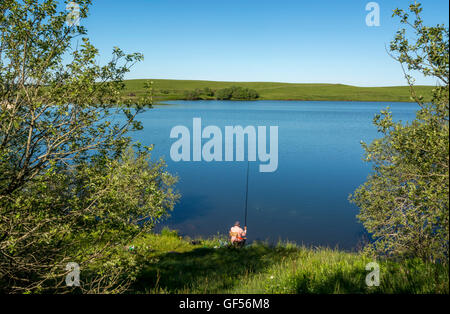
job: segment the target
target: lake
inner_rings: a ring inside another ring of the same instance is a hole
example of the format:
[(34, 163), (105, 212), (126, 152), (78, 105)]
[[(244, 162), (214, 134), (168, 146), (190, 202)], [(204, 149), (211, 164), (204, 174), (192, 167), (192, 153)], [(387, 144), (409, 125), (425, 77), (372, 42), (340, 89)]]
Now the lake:
[(147, 111), (138, 117), (145, 128), (141, 131), (133, 133), (133, 138), (146, 145), (154, 144), (153, 158), (164, 157), (170, 172), (178, 175), (180, 180), (177, 186), (182, 196), (171, 217), (162, 224), (178, 230), (182, 235), (197, 236), (210, 236), (219, 233), (225, 235), (236, 220), (244, 222), (244, 215), (247, 161), (221, 162), (173, 162), (170, 157), (170, 147), (177, 140), (170, 138), (171, 129), (178, 124), (192, 129), (193, 118), (200, 117), (203, 126), (216, 125), (223, 130), (225, 126), (278, 126), (278, 169), (274, 172), (258, 172), (260, 161), (250, 162), (248, 204), (248, 241), (259, 240), (273, 242), (288, 240), (307, 245), (320, 245), (345, 249), (354, 249), (365, 234), (363, 227), (357, 220), (358, 208), (348, 202), (348, 196), (365, 180), (371, 169), (369, 164), (362, 161), (363, 151), (359, 141), (369, 142), (378, 136), (377, 129), (372, 123), (374, 115), (389, 105), (395, 120), (412, 121), (419, 106), (413, 103), (346, 102), (324, 101), (171, 101)]

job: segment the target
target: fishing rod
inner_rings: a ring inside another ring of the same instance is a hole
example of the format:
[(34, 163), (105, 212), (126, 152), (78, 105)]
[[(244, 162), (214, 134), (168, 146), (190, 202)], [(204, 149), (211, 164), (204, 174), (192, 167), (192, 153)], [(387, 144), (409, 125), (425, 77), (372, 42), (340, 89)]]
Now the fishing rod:
[(248, 201), (248, 192), (249, 176), (249, 162), (248, 160), (247, 171), (246, 186), (246, 190), (245, 207), (245, 221), (244, 226), (247, 226), (247, 217)]

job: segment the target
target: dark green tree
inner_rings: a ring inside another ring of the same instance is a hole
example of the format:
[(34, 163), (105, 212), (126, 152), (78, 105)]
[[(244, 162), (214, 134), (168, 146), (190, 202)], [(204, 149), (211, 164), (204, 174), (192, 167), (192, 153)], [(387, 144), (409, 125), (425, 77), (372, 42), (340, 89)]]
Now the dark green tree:
[(216, 91), (215, 96), (218, 100), (228, 100), (232, 98), (233, 92), (231, 88), (223, 88), (225, 89), (220, 89)]
[(241, 100), (251, 100), (259, 98), (258, 94), (255, 90), (238, 86), (233, 86), (231, 87), (218, 90), (215, 94), (216, 98), (220, 100), (228, 100), (232, 99)]
[(197, 100), (201, 99), (199, 90), (195, 89), (197, 90), (190, 90), (184, 91), (184, 94), (183, 99), (186, 100)]
[(214, 95), (214, 91), (208, 87), (205, 87), (203, 90), (203, 94), (209, 97), (215, 96)]

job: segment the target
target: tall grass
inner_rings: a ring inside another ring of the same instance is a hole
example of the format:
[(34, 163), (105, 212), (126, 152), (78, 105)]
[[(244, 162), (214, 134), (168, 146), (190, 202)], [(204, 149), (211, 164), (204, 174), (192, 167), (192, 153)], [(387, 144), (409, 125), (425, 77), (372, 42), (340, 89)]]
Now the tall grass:
[(139, 293), (303, 293), (449, 293), (449, 271), (448, 266), (425, 263), (419, 260), (406, 260), (400, 261), (378, 260), (380, 267), (380, 286), (368, 287), (364, 281), (369, 272), (364, 267), (373, 260), (360, 253), (345, 252), (337, 249), (321, 248), (309, 248), (291, 243), (280, 243), (273, 246), (266, 243), (254, 243), (241, 249), (228, 247), (225, 236), (217, 236), (207, 240), (182, 238), (177, 233), (167, 229), (160, 234), (147, 235), (133, 242), (135, 250), (123, 254), (137, 254), (142, 267), (130, 292)]

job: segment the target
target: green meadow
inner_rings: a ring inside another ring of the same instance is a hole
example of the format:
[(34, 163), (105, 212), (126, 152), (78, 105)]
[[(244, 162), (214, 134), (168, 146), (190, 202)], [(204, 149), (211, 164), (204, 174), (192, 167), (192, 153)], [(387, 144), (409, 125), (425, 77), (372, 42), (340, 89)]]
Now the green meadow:
[(365, 280), (370, 271), (366, 270), (366, 265), (373, 260), (360, 252), (346, 252), (342, 250), (319, 247), (306, 247), (287, 242), (272, 245), (265, 243), (255, 243), (239, 249), (227, 246), (226, 237), (218, 235), (209, 239), (197, 239), (193, 242), (191, 238), (182, 238), (174, 231), (165, 229), (159, 234), (147, 234), (132, 242), (133, 250), (122, 250), (124, 260), (132, 256), (140, 267), (130, 293), (238, 293), (299, 293), (303, 294), (318, 293), (336, 294), (355, 293), (449, 293), (449, 273), (448, 266), (423, 262), (417, 259), (407, 259), (399, 261), (385, 260), (378, 260), (380, 267), (380, 286), (368, 287)]
[[(184, 93), (191, 90), (208, 88), (215, 90), (237, 86), (253, 89), (257, 91), (261, 100), (282, 100), (335, 101), (381, 101), (386, 102), (390, 101), (401, 102), (406, 102), (411, 101), (409, 86), (371, 87), (361, 87), (339, 84), (310, 84), (288, 83), (264, 82), (230, 82), (187, 80), (177, 80), (155, 79), (144, 80), (126, 80), (124, 94), (132, 98), (142, 96), (146, 92), (144, 88), (144, 81), (153, 81), (153, 95), (155, 101), (174, 100), (180, 100), (184, 98)], [(415, 86), (416, 93), (423, 96), (427, 100), (431, 99), (431, 92), (434, 86)], [(203, 99), (214, 99), (214, 97), (203, 97)]]

